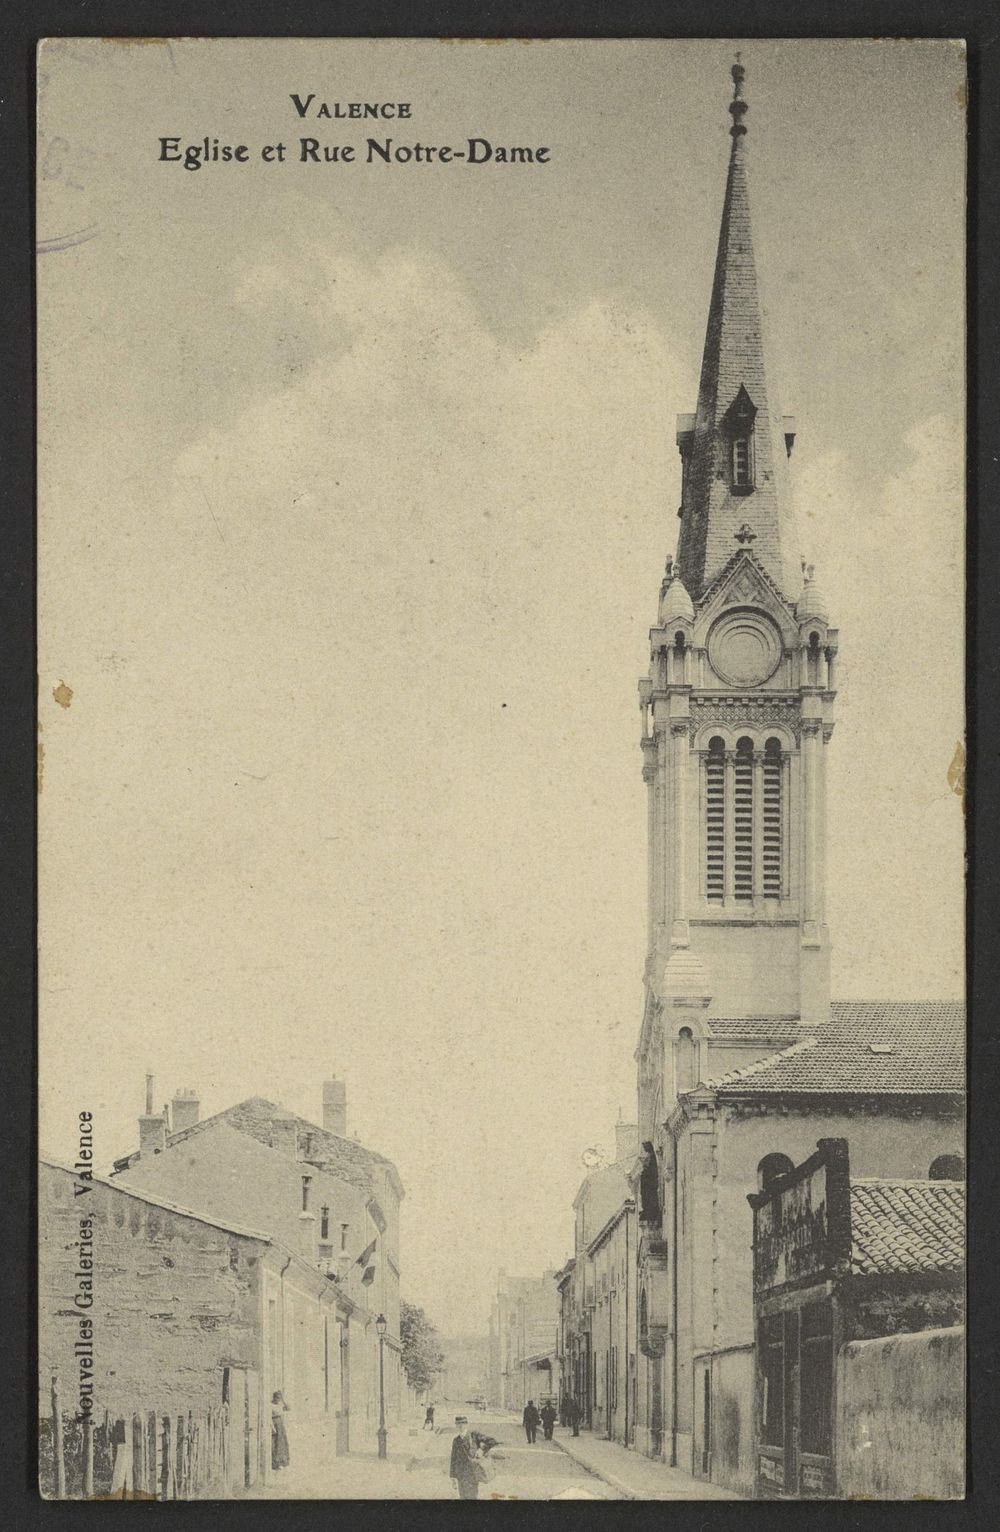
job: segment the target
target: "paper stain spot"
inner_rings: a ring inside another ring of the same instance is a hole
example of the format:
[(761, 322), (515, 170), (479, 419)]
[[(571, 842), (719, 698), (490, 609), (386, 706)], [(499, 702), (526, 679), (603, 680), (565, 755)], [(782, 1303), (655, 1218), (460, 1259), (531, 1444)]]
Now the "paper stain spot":
[(947, 780), (949, 788), (960, 798), (963, 814), (966, 808), (965, 780), (966, 774), (966, 751), (962, 741), (958, 741), (950, 764), (947, 771)]
[(53, 697), (57, 704), (65, 709), (69, 708), (74, 694), (73, 689), (67, 685), (64, 681), (61, 681), (53, 690)]

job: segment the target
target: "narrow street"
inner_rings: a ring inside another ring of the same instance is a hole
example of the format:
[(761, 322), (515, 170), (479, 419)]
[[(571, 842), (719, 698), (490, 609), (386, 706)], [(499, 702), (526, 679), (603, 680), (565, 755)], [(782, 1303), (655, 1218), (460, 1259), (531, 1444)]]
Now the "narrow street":
[[(448, 1475), (455, 1414), (465, 1411), (464, 1404), (444, 1401), (438, 1409), (438, 1428), (432, 1433), (421, 1430), (422, 1412), (413, 1416), (404, 1427), (390, 1433), (388, 1458), (380, 1461), (374, 1451), (357, 1451), (338, 1457), (323, 1437), (291, 1437), (291, 1462), (266, 1489), (256, 1485), (253, 1498), (352, 1499), (380, 1498), (409, 1499), (457, 1499), (455, 1488)], [(526, 1499), (577, 1498), (616, 1499), (624, 1497), (540, 1435), (535, 1445), (529, 1447), (517, 1416), (488, 1411), (472, 1416), (474, 1430), (496, 1438), (495, 1479), (481, 1486), (480, 1498)]]
[(584, 1431), (578, 1439), (557, 1425), (555, 1439), (528, 1445), (518, 1415), (491, 1410), (473, 1413), (462, 1402), (444, 1401), (438, 1406), (436, 1430), (432, 1433), (421, 1429), (422, 1412), (390, 1434), (388, 1458), (380, 1461), (373, 1449), (337, 1457), (323, 1437), (291, 1437), (292, 1463), (265, 1489), (256, 1485), (252, 1498), (300, 1499), (457, 1499), (448, 1472), (455, 1414), (468, 1412), (474, 1431), (498, 1439), (491, 1456), (496, 1477), (481, 1486), (480, 1499), (526, 1500), (573, 1499), (731, 1499), (740, 1498)]
[[(484, 1498), (523, 1499), (581, 1498), (616, 1499), (624, 1497), (565, 1453), (555, 1441), (545, 1441), (540, 1431), (534, 1445), (528, 1445), (519, 1419), (514, 1415), (502, 1415), (488, 1411), (475, 1416), (472, 1429), (497, 1437), (501, 1444), (489, 1454), (496, 1470), (496, 1478), (482, 1487), (479, 1495)], [(450, 1443), (453, 1432), (449, 1431), (446, 1440)]]

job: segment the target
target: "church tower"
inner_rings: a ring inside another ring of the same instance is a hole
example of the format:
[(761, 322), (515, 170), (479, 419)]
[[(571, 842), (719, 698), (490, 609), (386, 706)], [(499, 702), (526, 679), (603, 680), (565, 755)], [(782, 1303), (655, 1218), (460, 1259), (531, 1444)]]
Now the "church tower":
[(642, 1138), (651, 1140), (679, 1091), (786, 1046), (825, 1023), (829, 1010), (829, 941), (825, 911), (825, 757), (833, 726), (837, 637), (813, 570), (802, 563), (793, 519), (789, 462), (796, 432), (791, 418), (775, 414), (768, 388), (750, 215), (743, 65), (732, 67), (731, 148), (696, 410), (677, 418), (682, 484), (677, 557), (667, 559), (651, 641), (650, 673), (640, 683), (643, 771), (648, 793), (649, 884), (645, 1019), (638, 1052)]

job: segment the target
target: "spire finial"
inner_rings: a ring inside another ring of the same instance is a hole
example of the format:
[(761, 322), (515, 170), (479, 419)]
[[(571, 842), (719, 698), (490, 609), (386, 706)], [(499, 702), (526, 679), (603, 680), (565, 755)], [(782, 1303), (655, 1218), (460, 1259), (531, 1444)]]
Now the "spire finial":
[(747, 131), (743, 118), (748, 109), (748, 105), (742, 96), (742, 87), (746, 72), (741, 60), (741, 55), (738, 51), (730, 71), (734, 86), (733, 99), (728, 107), (733, 119), (733, 124), (730, 130), (734, 142)]

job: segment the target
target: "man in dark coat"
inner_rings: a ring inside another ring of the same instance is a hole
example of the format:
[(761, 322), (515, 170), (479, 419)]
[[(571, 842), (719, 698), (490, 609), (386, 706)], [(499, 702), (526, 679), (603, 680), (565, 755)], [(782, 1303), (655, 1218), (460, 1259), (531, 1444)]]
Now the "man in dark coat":
[(547, 1441), (552, 1439), (556, 1417), (556, 1412), (552, 1404), (551, 1398), (545, 1401), (540, 1413), (540, 1417), (544, 1433), (544, 1437)]
[(534, 1444), (540, 1417), (539, 1412), (536, 1407), (533, 1400), (529, 1400), (523, 1412), (522, 1420), (528, 1444)]
[(455, 1421), (458, 1432), (452, 1443), (449, 1471), (450, 1478), (456, 1482), (460, 1499), (477, 1499), (479, 1492), (479, 1476), (475, 1464), (476, 1450), (467, 1417), (459, 1415)]

